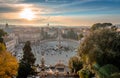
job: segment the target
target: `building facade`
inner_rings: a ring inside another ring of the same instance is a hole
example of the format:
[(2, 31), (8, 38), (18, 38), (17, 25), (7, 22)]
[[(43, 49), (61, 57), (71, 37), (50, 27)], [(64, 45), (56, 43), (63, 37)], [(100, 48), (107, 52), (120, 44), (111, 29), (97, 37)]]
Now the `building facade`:
[(7, 23), (5, 26), (6, 27), (2, 29), (6, 32), (7, 32), (7, 36), (6, 34), (3, 38), (7, 49), (7, 51), (11, 52), (12, 55), (16, 54), (15, 53), (15, 48), (17, 44), (18, 46), (18, 38), (15, 34), (12, 27), (11, 29), (8, 25)]

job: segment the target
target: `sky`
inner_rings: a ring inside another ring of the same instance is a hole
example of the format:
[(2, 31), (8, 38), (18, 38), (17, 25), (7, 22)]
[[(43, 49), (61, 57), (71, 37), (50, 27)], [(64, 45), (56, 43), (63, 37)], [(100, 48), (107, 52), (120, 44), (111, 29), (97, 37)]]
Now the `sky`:
[(120, 0), (0, 0), (0, 24), (2, 24), (8, 22), (9, 24), (22, 25), (47, 25), (48, 23), (51, 25), (56, 25), (73, 26), (90, 26), (96, 23), (110, 22), (114, 24), (120, 24)]

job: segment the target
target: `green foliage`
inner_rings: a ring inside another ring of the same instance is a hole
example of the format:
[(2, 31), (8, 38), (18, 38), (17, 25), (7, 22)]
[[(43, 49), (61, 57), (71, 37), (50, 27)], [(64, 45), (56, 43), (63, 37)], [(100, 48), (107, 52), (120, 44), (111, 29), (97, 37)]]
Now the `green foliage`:
[(78, 36), (79, 41), (80, 40), (84, 37), (82, 33), (81, 32)]
[(8, 34), (2, 29), (0, 29), (0, 43), (4, 43), (4, 41), (2, 37)]
[(107, 27), (112, 26), (112, 23), (97, 23), (93, 25), (92, 25), (91, 29), (94, 30)]
[(62, 38), (74, 39), (74, 40), (78, 40), (78, 36), (76, 32), (71, 29), (71, 30), (66, 33), (68, 34), (65, 34), (61, 35), (64, 37)]
[(44, 30), (44, 28), (41, 28), (41, 32), (40, 33), (42, 37), (42, 39), (46, 39), (50, 38), (50, 36), (47, 31), (46, 33)]
[(120, 53), (119, 55), (120, 49), (120, 35), (114, 30), (110, 30), (112, 29), (104, 28), (106, 29), (102, 29), (96, 30), (91, 32), (89, 36), (87, 37), (86, 38), (82, 44), (81, 45), (79, 49), (79, 54), (82, 58), (83, 57), (87, 55), (88, 56), (88, 60), (91, 65), (93, 62), (97, 62), (100, 66), (102, 66), (106, 64), (111, 64), (115, 65), (115, 66), (120, 68), (119, 66), (120, 64)]
[(110, 78), (120, 78), (120, 73), (113, 73)]
[(75, 72), (73, 73), (77, 73), (77, 71), (78, 71), (83, 67), (82, 64), (82, 63), (78, 57), (74, 56), (75, 57), (71, 57), (69, 61), (69, 68), (70, 68), (72, 73)]
[(35, 71), (32, 69), (32, 65), (34, 65), (35, 59), (35, 58), (32, 52), (30, 51), (32, 50), (30, 44), (31, 44), (28, 40), (25, 44), (25, 46), (23, 48), (24, 56), (23, 54), (23, 59), (21, 61), (18, 72), (18, 77), (16, 78), (27, 78), (28, 75), (33, 74), (31, 73)]
[(96, 63), (92, 65), (94, 66), (93, 67), (95, 71), (98, 71), (100, 69), (100, 65)]
[(110, 78), (113, 73), (115, 73), (119, 72), (118, 68), (110, 64), (107, 64), (107, 65), (100, 67), (101, 68), (97, 71), (98, 73), (99, 78)]
[(84, 68), (78, 71), (78, 73), (79, 77), (82, 78), (90, 78), (90, 76), (91, 72), (87, 69), (84, 69)]
[(2, 29), (0, 29), (0, 39), (3, 35), (4, 36), (8, 34)]
[(119, 67), (120, 63), (120, 47), (119, 49), (120, 45), (120, 33), (116, 31), (116, 27), (108, 27), (112, 25), (113, 24), (102, 23), (104, 24), (98, 23), (93, 25), (92, 30), (95, 30), (90, 32), (90, 33), (85, 39), (80, 46), (78, 51), (79, 55), (80, 56), (82, 60), (84, 65), (88, 65), (86, 66), (90, 69), (89, 70), (96, 74), (96, 77), (99, 78), (110, 78), (114, 77), (113, 78), (117, 77), (119, 78), (120, 76), (118, 75), (113, 77), (113, 74), (117, 72), (119, 72), (120, 66)]
[(17, 78), (27, 78), (27, 76), (31, 74), (32, 70), (31, 65), (23, 62), (21, 62), (19, 67), (18, 74)]
[(33, 65), (35, 62), (36, 58), (35, 58), (33, 53), (30, 51), (32, 50), (30, 45), (31, 45), (30, 41), (27, 41), (25, 44), (24, 48), (23, 46), (23, 51), (24, 53), (22, 61), (24, 61), (26, 63)]

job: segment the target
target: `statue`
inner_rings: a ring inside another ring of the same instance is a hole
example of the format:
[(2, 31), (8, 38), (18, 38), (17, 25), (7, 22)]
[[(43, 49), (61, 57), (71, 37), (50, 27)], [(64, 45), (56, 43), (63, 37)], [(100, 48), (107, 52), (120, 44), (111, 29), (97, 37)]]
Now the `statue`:
[(45, 71), (45, 63), (44, 56), (44, 52), (40, 53), (42, 54), (41, 63), (41, 71)]

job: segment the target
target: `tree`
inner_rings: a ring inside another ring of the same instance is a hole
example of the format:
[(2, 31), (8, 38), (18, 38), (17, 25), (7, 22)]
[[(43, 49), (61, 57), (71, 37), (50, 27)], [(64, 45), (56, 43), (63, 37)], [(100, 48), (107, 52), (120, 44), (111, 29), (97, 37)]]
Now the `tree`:
[(71, 29), (66, 33), (68, 34), (62, 34), (62, 37), (65, 38), (71, 39), (78, 40), (78, 36), (76, 32), (72, 29)]
[(2, 37), (8, 34), (4, 31), (5, 30), (0, 29), (0, 43), (4, 43), (5, 45), (3, 38)]
[(7, 35), (7, 34), (4, 30), (0, 29), (0, 38), (3, 36)]
[(91, 73), (89, 70), (90, 69), (85, 69), (83, 68), (77, 72), (80, 78), (92, 78), (90, 77)]
[(35, 58), (33, 53), (31, 52), (32, 48), (31, 50), (31, 45), (30, 41), (28, 41), (24, 44), (26, 45), (23, 47), (23, 53), (24, 53), (22, 61), (24, 61), (24, 62), (29, 64), (32, 65), (35, 63), (36, 58)]
[(33, 74), (33, 70), (32, 67), (34, 64), (36, 59), (35, 58), (32, 52), (30, 51), (32, 50), (30, 45), (31, 45), (30, 41), (27, 41), (25, 44), (24, 48), (23, 46), (23, 54), (24, 52), (23, 59), (21, 61), (18, 72), (18, 77), (16, 78), (27, 78), (28, 75)]
[(112, 26), (112, 23), (95, 23), (97, 24), (93, 24), (91, 28), (92, 30), (101, 29), (99, 28), (104, 28)]
[(33, 70), (31, 67), (31, 65), (22, 61), (21, 62), (19, 65), (18, 74), (17, 78), (27, 78), (27, 76), (31, 74)]
[(69, 61), (69, 68), (71, 69), (71, 73), (77, 73), (77, 71), (79, 71), (82, 67), (82, 63), (78, 57), (74, 56), (75, 57), (71, 57)]
[(112, 74), (120, 72), (119, 71), (119, 69), (113, 65), (109, 64), (105, 65), (99, 68), (97, 72), (98, 75), (96, 76), (99, 76), (101, 78), (109, 78), (113, 75)]
[(50, 34), (49, 36), (48, 32), (44, 31), (44, 28), (41, 28), (41, 30), (40, 34), (42, 37), (42, 39), (46, 39), (50, 38)]
[(81, 32), (78, 36), (78, 39), (81, 40), (84, 36)]
[(110, 78), (119, 78), (120, 77), (120, 73), (116, 73), (112, 74)]
[(97, 29), (93, 31), (90, 32), (90, 35), (87, 36), (79, 48), (79, 54), (81, 58), (83, 61), (84, 65), (91, 65), (89, 66), (88, 66), (90, 70), (93, 69), (94, 71), (94, 65), (98, 64), (101, 67), (107, 64), (111, 64), (120, 69), (120, 47), (119, 49), (120, 45), (120, 33), (117, 32), (117, 31), (110, 28), (106, 28), (102, 29)]
[(72, 30), (68, 31), (67, 36), (68, 34), (68, 38), (77, 40), (78, 38), (78, 36), (76, 32), (71, 29)]
[(10, 54), (10, 52), (7, 52), (4, 44), (2, 43), (0, 43), (0, 78), (12, 78), (12, 77), (17, 75), (18, 67), (18, 65), (19, 67), (18, 62), (15, 57)]

